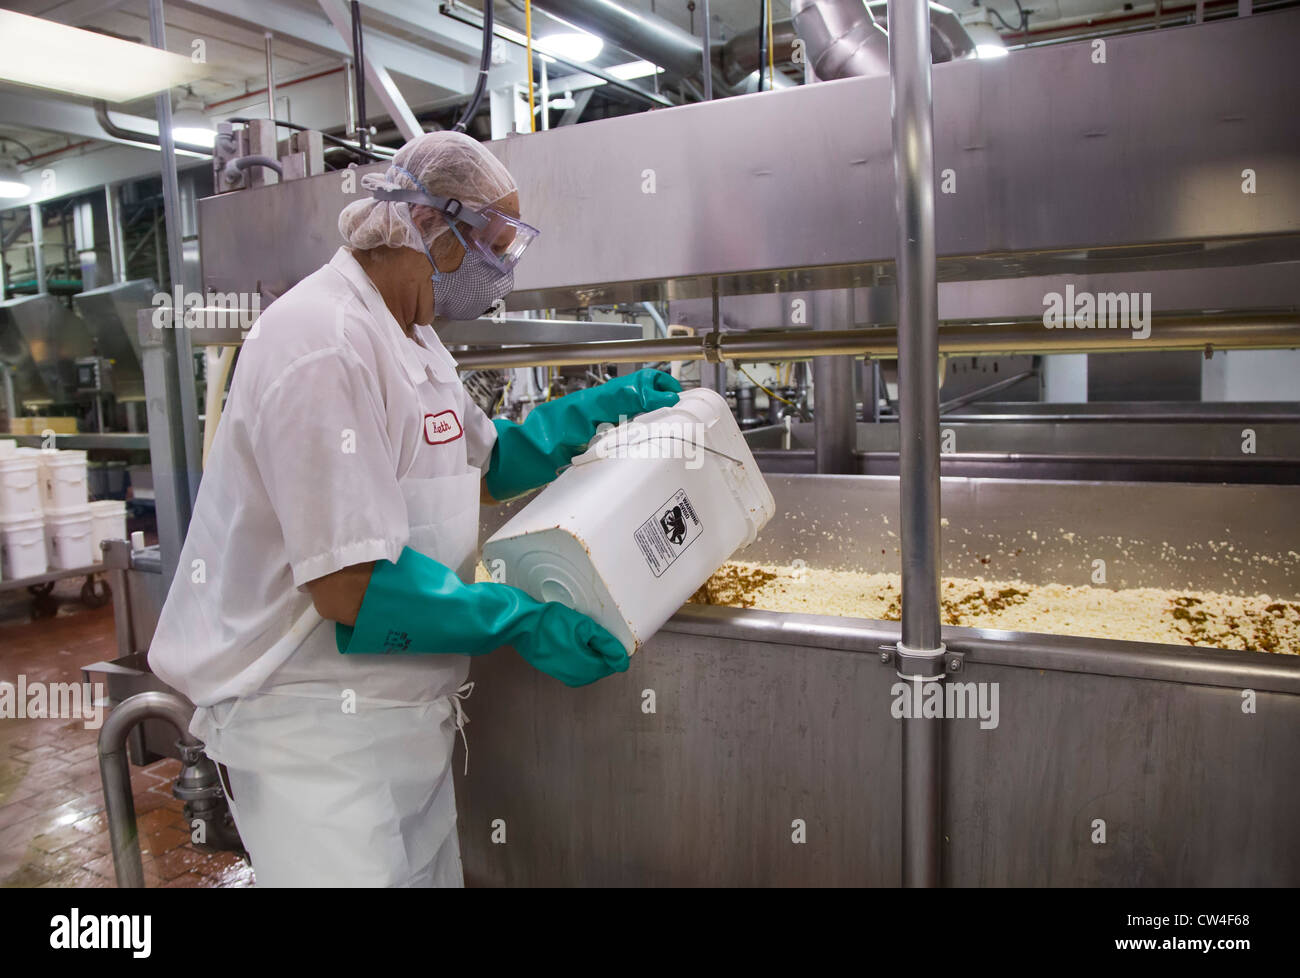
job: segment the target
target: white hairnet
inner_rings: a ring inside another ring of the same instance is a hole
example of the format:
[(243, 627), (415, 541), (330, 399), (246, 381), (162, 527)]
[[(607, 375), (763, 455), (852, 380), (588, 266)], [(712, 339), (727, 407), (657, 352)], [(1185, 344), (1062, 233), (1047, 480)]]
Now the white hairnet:
[[(360, 183), (364, 189), (417, 189), (403, 169), (408, 171), (430, 192), (438, 196), (458, 199), (471, 211), (494, 203), (516, 191), (517, 186), (506, 168), (474, 138), (459, 132), (441, 131), (424, 134), (408, 142), (398, 151), (386, 172), (366, 174)], [(351, 247), (363, 250), (381, 246), (414, 248), (431, 247), (434, 240), (450, 228), (441, 214), (429, 208), (421, 213), (420, 240), (410, 221), (406, 203), (365, 197), (350, 204), (341, 211), (338, 223), (339, 231)]]

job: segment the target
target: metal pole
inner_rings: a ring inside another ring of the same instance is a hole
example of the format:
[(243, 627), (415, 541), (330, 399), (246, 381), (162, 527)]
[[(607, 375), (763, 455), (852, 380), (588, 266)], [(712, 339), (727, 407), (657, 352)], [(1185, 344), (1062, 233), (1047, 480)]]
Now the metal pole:
[(345, 58), (343, 64), (343, 70), (345, 81), (345, 134), (355, 137), (357, 128), (355, 110), (355, 82), (352, 59)]
[(540, 61), (540, 123), (539, 128), (544, 131), (549, 130), (549, 79), (546, 59), (541, 57)]
[(45, 266), (43, 252), (43, 221), (40, 203), (29, 204), (33, 245), (33, 260), (38, 294), (47, 294), (48, 290), (45, 275)]
[(370, 136), (365, 104), (365, 66), (360, 6), (357, 0), (351, 0), (350, 9), (352, 26), (353, 56), (355, 79), (354, 83), (356, 100), (357, 120), (356, 140), (362, 150), (368, 149)]
[(3, 387), (3, 398), (6, 411), (6, 416), (11, 426), (17, 416), (17, 411), (11, 369), (8, 364), (0, 363), (0, 381)]
[(274, 69), (273, 58), (273, 34), (268, 31), (264, 33), (267, 86), (268, 119), (277, 119)]
[(114, 283), (126, 282), (126, 270), (122, 214), (118, 184), (109, 184), (104, 187), (110, 256), (110, 272)]
[[(193, 356), (189, 332), (183, 328), (171, 328), (168, 333), (175, 345), (180, 396), (179, 417), (172, 415), (169, 423), (180, 425), (185, 450), (186, 480), (189, 492), (188, 506), (183, 520), (186, 527), (197, 494), (201, 468), (201, 442), (198, 432), (198, 415)], [(164, 219), (170, 276), (173, 285), (183, 284), (184, 280), (178, 183), (172, 129), (171, 91), (162, 91), (156, 99), (160, 146), (160, 164), (164, 203)], [(166, 50), (165, 29), (162, 0), (149, 0), (150, 39), (152, 47)]]
[[(851, 474), (855, 471), (856, 425), (853, 375), (854, 361), (852, 356), (815, 357), (812, 361), (816, 472), (824, 474)], [(814, 329), (818, 331), (849, 328), (853, 322), (853, 291), (845, 289), (832, 292), (813, 292)]]
[[(899, 646), (899, 675), (918, 684), (944, 676), (940, 621), (940, 514), (937, 277), (934, 212), (934, 175), (929, 4), (924, 0), (889, 0), (888, 9), (893, 151), (896, 207), (899, 226), (897, 268), (899, 314), (900, 510), (902, 562), (901, 599), (902, 639)], [(937, 886), (940, 881), (942, 718), (904, 719), (902, 800), (903, 884), (909, 886)]]
[(712, 68), (709, 0), (702, 0), (702, 31), (703, 65), (702, 76), (704, 101), (711, 101), (713, 97), (712, 88)]

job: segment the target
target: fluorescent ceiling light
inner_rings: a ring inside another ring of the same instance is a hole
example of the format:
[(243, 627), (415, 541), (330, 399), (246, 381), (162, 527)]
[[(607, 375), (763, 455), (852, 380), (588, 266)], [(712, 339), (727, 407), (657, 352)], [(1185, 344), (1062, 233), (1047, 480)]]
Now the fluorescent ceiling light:
[(1009, 53), (1002, 38), (993, 27), (985, 23), (976, 23), (966, 25), (967, 32), (975, 45), (977, 57), (983, 59), (1006, 57)]
[(662, 73), (664, 69), (644, 60), (640, 60), (608, 67), (604, 71), (622, 80), (630, 80), (653, 75), (657, 73)]
[(0, 159), (0, 198), (9, 199), (14, 199), (26, 197), (31, 193), (31, 188), (23, 181), (22, 177), (15, 164), (6, 159)]
[(180, 55), (7, 10), (0, 10), (0, 80), (70, 94), (116, 102), (127, 102), (198, 80), (208, 68)]
[(536, 39), (533, 47), (566, 59), (582, 62), (589, 62), (599, 55), (603, 47), (603, 41), (600, 37), (584, 32), (567, 32)]

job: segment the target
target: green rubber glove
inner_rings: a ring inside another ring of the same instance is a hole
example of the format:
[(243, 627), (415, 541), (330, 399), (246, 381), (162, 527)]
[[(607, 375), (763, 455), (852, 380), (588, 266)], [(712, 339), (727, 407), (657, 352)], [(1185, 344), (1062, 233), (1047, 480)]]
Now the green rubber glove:
[(675, 404), (682, 387), (670, 374), (654, 369), (643, 369), (623, 377), (615, 378), (599, 386), (578, 391), (536, 406), (521, 424), (498, 418), (493, 421), (498, 435), (485, 479), (488, 490), (496, 500), (503, 501), (548, 483), (557, 477), (558, 471), (586, 449), (602, 424), (613, 424), (642, 413)]
[(404, 548), (396, 564), (385, 560), (376, 561), (354, 627), (336, 625), (336, 645), (343, 654), (403, 654), (428, 653), (482, 655), (508, 643), (532, 666), (570, 686), (582, 686), (628, 668), (628, 657), (621, 643), (592, 619), (556, 602), (538, 602), (520, 589), (497, 583), (464, 584), (449, 568), (410, 548)]

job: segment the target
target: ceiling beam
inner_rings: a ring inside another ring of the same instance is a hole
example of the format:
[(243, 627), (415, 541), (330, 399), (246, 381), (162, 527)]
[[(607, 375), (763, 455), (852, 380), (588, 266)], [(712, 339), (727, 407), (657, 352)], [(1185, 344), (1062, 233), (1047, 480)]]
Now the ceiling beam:
[[(223, 21), (260, 33), (267, 31), (340, 58), (351, 57), (350, 29), (341, 37), (324, 12), (261, 0), (168, 0), (168, 6), (197, 10)], [(372, 61), (388, 70), (458, 93), (471, 90), (478, 71), (463, 60), (371, 30), (365, 36), (365, 50)]]
[[(378, 94), (381, 102), (404, 140), (408, 141), (422, 134), (423, 130), (384, 64), (372, 51), (369, 38), (364, 38), (363, 48), (365, 78)], [(349, 11), (342, 0), (317, 0), (341, 39), (351, 39), (351, 19)]]

